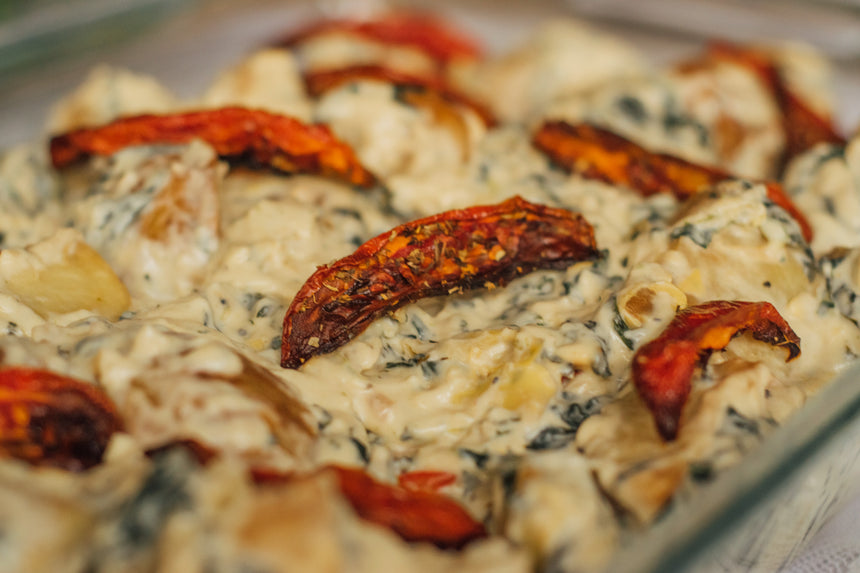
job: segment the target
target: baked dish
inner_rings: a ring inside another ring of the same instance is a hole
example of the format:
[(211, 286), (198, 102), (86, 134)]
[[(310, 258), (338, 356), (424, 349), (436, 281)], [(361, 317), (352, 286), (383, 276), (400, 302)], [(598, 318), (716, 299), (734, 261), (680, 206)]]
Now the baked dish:
[(0, 159), (0, 499), (0, 570), (29, 572), (274, 571), (602, 571), (625, 542), (672, 510), (672, 502), (740, 463), (860, 352), (860, 154), (834, 127), (828, 62), (804, 46), (738, 46), (716, 42), (684, 61), (658, 69), (625, 42), (574, 20), (554, 20), (507, 54), (488, 56), (470, 36), (432, 15), (397, 12), (362, 20), (324, 20), (284, 34), (221, 74), (199, 98), (181, 101), (151, 78), (117, 68), (99, 67), (52, 110), (45, 140), (7, 150)]

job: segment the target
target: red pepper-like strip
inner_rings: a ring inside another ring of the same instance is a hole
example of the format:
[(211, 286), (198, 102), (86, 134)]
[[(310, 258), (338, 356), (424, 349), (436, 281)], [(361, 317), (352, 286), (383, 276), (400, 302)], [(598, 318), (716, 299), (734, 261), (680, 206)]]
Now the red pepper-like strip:
[(781, 113), (783, 128), (786, 139), (782, 162), (783, 166), (794, 157), (804, 152), (820, 142), (843, 146), (847, 144), (845, 138), (838, 134), (831, 118), (820, 114), (813, 109), (789, 89), (788, 84), (775, 62), (762, 51), (725, 42), (714, 42), (709, 45), (706, 56), (717, 60), (730, 61), (746, 67), (757, 75), (770, 91)]
[(292, 47), (312, 38), (332, 32), (346, 32), (388, 45), (413, 47), (419, 49), (440, 65), (444, 65), (455, 59), (476, 59), (481, 57), (483, 51), (478, 43), (466, 34), (439, 18), (425, 13), (405, 12), (391, 12), (372, 19), (361, 20), (336, 19), (319, 21), (290, 34), (275, 42), (277, 46)]
[(408, 472), (403, 473), (398, 476), (398, 485), (402, 488), (412, 491), (417, 491), (436, 492), (445, 487), (454, 484), (457, 480), (457, 476), (452, 473), (444, 471), (424, 470)]
[(652, 413), (659, 433), (667, 441), (674, 440), (677, 434), (682, 409), (691, 391), (693, 374), (697, 364), (704, 363), (713, 351), (723, 349), (735, 335), (748, 330), (756, 340), (788, 349), (788, 362), (800, 354), (800, 339), (772, 305), (766, 302), (713, 301), (680, 310), (665, 330), (655, 339), (641, 347), (634, 356), (632, 364), (632, 380), (639, 394)]
[(475, 520), (454, 500), (438, 493), (427, 491), (412, 490), (377, 482), (362, 470), (342, 467), (332, 467), (339, 479), (341, 491), (350, 502), (358, 515), (364, 519), (389, 528), (408, 541), (421, 541), (430, 542), (442, 548), (460, 548), (471, 541), (485, 537), (486, 533), (484, 526)]
[(0, 370), (0, 457), (12, 457), (37, 466), (50, 466), (73, 471), (82, 471), (99, 464), (112, 434), (122, 429), (121, 419), (110, 399), (96, 386), (44, 370), (21, 367), (13, 367)]
[(183, 144), (199, 138), (213, 147), (219, 156), (236, 161), (246, 160), (249, 164), (268, 166), (283, 172), (304, 172), (335, 176), (356, 186), (367, 187), (374, 185), (374, 176), (361, 165), (351, 147), (336, 138), (326, 126), (306, 124), (294, 118), (259, 110), (253, 110), (237, 107), (161, 115), (145, 115), (122, 118), (100, 127), (84, 128), (53, 137), (50, 143), (51, 160), (56, 168), (66, 167), (93, 155), (110, 155), (128, 146), (160, 144)]
[[(735, 178), (731, 173), (714, 167), (699, 165), (672, 155), (652, 152), (625, 138), (605, 129), (588, 124), (571, 124), (561, 121), (550, 121), (543, 124), (534, 135), (533, 142), (536, 148), (543, 152), (554, 162), (566, 170), (587, 178), (600, 180), (615, 185), (624, 185), (647, 197), (656, 193), (671, 193), (680, 199), (685, 199), (720, 182)], [(810, 224), (785, 193), (780, 185), (774, 182), (765, 182), (768, 198), (788, 212), (797, 222), (805, 239), (811, 241), (813, 234)]]
[(504, 284), (516, 277), (540, 269), (563, 269), (578, 261), (595, 258), (598, 254), (591, 225), (580, 215), (565, 210), (533, 204), (517, 196), (499, 204), (450, 211), (403, 224), (366, 242), (351, 255), (318, 269), (299, 290), (286, 313), (284, 321), (281, 366), (295, 369), (312, 356), (333, 351), (364, 330), (373, 320), (421, 298)]
[(304, 77), (306, 88), (310, 95), (318, 97), (328, 91), (349, 82), (361, 80), (374, 80), (386, 82), (399, 87), (431, 91), (436, 93), (443, 99), (449, 103), (466, 107), (474, 111), (488, 127), (496, 124), (496, 119), (488, 108), (452, 88), (441, 75), (423, 76), (415, 75), (379, 65), (356, 65), (337, 69), (313, 71), (306, 73)]
[[(441, 548), (460, 548), (472, 541), (487, 536), (484, 526), (475, 520), (453, 499), (438, 493), (434, 490), (456, 481), (456, 477), (446, 472), (413, 472), (439, 474), (419, 487), (408, 486), (401, 484), (397, 486), (378, 482), (361, 469), (330, 466), (321, 471), (333, 471), (337, 477), (340, 490), (360, 518), (390, 529), (406, 540), (432, 543)], [(146, 452), (151, 456), (173, 447), (183, 447), (200, 465), (206, 465), (219, 454), (215, 451), (192, 440), (183, 440)], [(256, 484), (263, 486), (276, 486), (286, 484), (297, 478), (297, 474), (264, 468), (251, 468), (251, 477)]]

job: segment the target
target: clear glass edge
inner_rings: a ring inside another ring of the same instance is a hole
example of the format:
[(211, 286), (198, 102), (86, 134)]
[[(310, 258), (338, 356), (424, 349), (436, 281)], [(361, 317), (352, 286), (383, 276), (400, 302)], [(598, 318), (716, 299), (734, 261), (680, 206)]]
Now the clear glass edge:
[(139, 0), (135, 2), (113, 2), (102, 0), (87, 0), (75, 5), (59, 2), (48, 3), (37, 11), (27, 11), (0, 22), (0, 80), (10, 81), (15, 75), (32, 69), (49, 60), (63, 58), (90, 51), (104, 50), (127, 39), (129, 34), (142, 33), (155, 24), (190, 6), (195, 0)]
[(860, 425), (860, 363), (854, 363), (815, 395), (784, 424), (762, 440), (756, 450), (748, 453), (740, 464), (724, 472), (714, 481), (699, 488), (691, 498), (680, 502), (666, 517), (635, 538), (618, 552), (607, 571), (630, 573), (681, 571), (687, 569), (744, 525), (748, 519), (816, 466), (825, 449)]

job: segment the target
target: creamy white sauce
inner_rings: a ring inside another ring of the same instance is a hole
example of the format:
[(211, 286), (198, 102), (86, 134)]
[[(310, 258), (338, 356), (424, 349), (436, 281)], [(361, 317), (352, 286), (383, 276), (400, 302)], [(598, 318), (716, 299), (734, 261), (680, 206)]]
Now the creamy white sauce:
[[(575, 23), (558, 23), (513, 54), (471, 67), (473, 76), (461, 84), (489, 102), (506, 123), (488, 130), (472, 111), (456, 108), (454, 123), (401, 99), (396, 89), (375, 81), (347, 84), (312, 103), (299, 89), (296, 62), (280, 51), (261, 52), (222, 76), (201, 100), (207, 105), (248, 104), (326, 122), (380, 178), (382, 187), (363, 191), (317, 176), (229, 170), (205, 143), (131, 148), (60, 175), (35, 146), (11, 150), (0, 159), (0, 244), (11, 256), (0, 255), (0, 342), (4, 363), (48, 368), (102, 386), (127, 422), (101, 467), (81, 476), (29, 469), (14, 461), (0, 461), (0, 522), (46, 529), (51, 551), (39, 557), (29, 530), (19, 526), (0, 539), (0, 568), (72, 572), (86, 559), (104, 572), (144, 564), (178, 571), (214, 561), (224, 570), (274, 571), (288, 563), (319, 571), (405, 569), (428, 571), (524, 571), (539, 566), (588, 571), (601, 569), (632, 522), (651, 522), (677, 492), (704, 476), (730, 467), (860, 351), (855, 294), (860, 286), (857, 149), (814, 149), (791, 165), (785, 185), (818, 234), (809, 248), (791, 217), (768, 200), (763, 184), (727, 182), (682, 204), (666, 194), (651, 197), (561, 172), (530, 145), (531, 127), (544, 118), (597, 121), (654, 150), (675, 153), (757, 178), (769, 176), (783, 143), (773, 105), (749, 73), (732, 66), (682, 75), (650, 70), (631, 47)], [(363, 242), (410, 219), (470, 205), (496, 203), (513, 196), (582, 213), (594, 227), (602, 258), (558, 271), (538, 271), (500, 287), (418, 301), (376, 321), (347, 344), (292, 371), (279, 368), (282, 321), (293, 296), (317, 267), (350, 254)], [(788, 364), (784, 352), (741, 335), (697, 372), (677, 441), (664, 444), (629, 379), (634, 350), (660, 333), (680, 307), (718, 299), (772, 302), (802, 340), (802, 356)], [(401, 471), (451, 471), (458, 481), (443, 489), (489, 527), (492, 537), (457, 554), (406, 542), (357, 518), (324, 472), (269, 491), (253, 487), (243, 469), (257, 467), (306, 473), (332, 463), (364, 467), (382, 481), (394, 482)], [(28, 251), (57, 245), (56, 230), (73, 227), (131, 294), (119, 320), (96, 305), (28, 304), (14, 283)], [(55, 127), (69, 129), (71, 109), (85, 109), (88, 123), (143, 109), (131, 93), (147, 81), (119, 72), (100, 72), (59, 108)], [(390, 52), (353, 37), (330, 35), (302, 46), (296, 58), (306, 69), (392, 58), (413, 71), (428, 64), (408, 49)], [(224, 458), (203, 469), (174, 455), (147, 462), (142, 450), (189, 438), (220, 451)], [(720, 149), (717, 124), (728, 116), (748, 134), (737, 147)], [(820, 86), (822, 74), (810, 58), (791, 65), (793, 82)], [(130, 540), (122, 527), (137, 511), (154, 515), (148, 537)]]

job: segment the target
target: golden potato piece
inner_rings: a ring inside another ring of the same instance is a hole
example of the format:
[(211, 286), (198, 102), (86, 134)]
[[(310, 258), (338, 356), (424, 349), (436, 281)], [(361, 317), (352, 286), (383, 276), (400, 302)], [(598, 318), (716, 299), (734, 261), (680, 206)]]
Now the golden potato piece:
[(617, 302), (619, 313), (629, 328), (640, 328), (650, 316), (657, 314), (654, 307), (656, 297), (662, 295), (666, 297), (666, 302), (671, 302), (671, 311), (687, 306), (687, 296), (683, 291), (671, 283), (663, 281), (654, 281), (656, 282), (635, 284), (625, 288), (617, 295)]
[(80, 233), (71, 229), (63, 229), (41, 242), (24, 249), (13, 249), (0, 252), (0, 277), (4, 281), (6, 290), (43, 317), (53, 313), (62, 314), (84, 309), (92, 311), (114, 320), (129, 308), (131, 301), (129, 292), (110, 266), (95, 250), (85, 243)]

